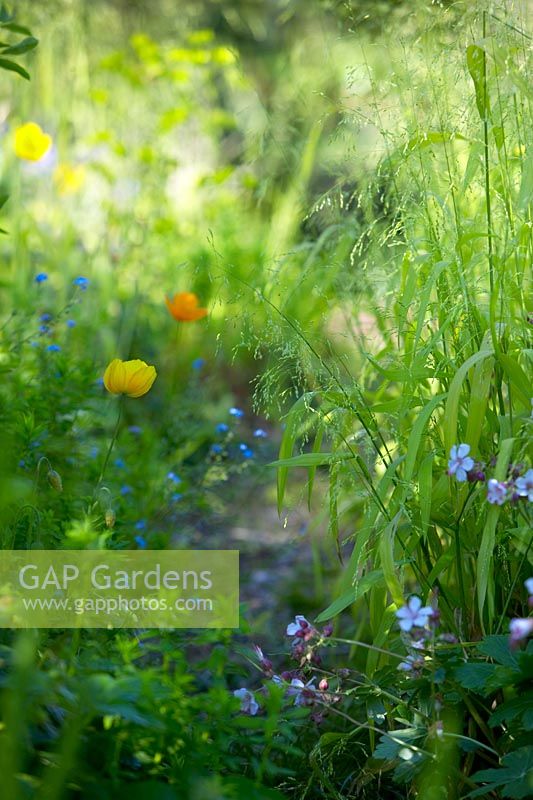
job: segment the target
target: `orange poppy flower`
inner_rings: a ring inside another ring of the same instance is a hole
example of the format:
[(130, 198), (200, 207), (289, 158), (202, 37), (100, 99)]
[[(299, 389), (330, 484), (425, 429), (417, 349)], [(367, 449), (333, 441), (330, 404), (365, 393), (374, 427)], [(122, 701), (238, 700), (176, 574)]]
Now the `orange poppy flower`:
[(198, 320), (204, 317), (208, 314), (208, 309), (198, 307), (199, 301), (197, 295), (191, 292), (182, 292), (175, 294), (173, 298), (166, 297), (166, 303), (170, 313), (177, 321), (184, 322), (189, 322)]

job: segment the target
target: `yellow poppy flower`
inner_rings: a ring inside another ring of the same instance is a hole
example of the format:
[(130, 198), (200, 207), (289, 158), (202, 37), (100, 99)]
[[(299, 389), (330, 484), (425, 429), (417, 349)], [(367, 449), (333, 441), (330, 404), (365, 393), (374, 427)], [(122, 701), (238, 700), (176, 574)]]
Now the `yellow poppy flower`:
[(45, 133), (37, 123), (32, 122), (28, 122), (16, 128), (14, 136), (14, 147), (15, 153), (20, 159), (31, 161), (38, 161), (47, 153), (52, 144), (52, 140), (51, 136)]
[(199, 320), (208, 314), (208, 310), (204, 308), (200, 308), (198, 297), (193, 292), (182, 292), (174, 295), (173, 299), (166, 297), (166, 303), (170, 313), (177, 321), (187, 322)]
[(105, 371), (103, 379), (106, 389), (113, 394), (125, 394), (131, 397), (136, 398), (146, 394), (152, 386), (157, 376), (157, 374), (154, 366), (147, 365), (144, 361), (138, 359), (127, 361), (123, 361), (120, 359), (114, 359), (108, 366)]

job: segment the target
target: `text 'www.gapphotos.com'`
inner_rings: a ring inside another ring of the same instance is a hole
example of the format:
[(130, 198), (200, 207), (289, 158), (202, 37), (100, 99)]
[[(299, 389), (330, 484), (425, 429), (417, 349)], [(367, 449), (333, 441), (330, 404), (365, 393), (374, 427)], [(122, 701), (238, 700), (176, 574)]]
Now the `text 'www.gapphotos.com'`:
[(23, 598), (23, 604), (26, 611), (57, 611), (72, 612), (78, 615), (86, 613), (106, 615), (123, 612), (127, 613), (169, 611), (192, 613), (193, 612), (212, 612), (214, 607), (212, 598), (179, 598), (171, 601), (165, 598), (152, 598), (148, 597), (130, 598), (120, 596), (112, 598)]

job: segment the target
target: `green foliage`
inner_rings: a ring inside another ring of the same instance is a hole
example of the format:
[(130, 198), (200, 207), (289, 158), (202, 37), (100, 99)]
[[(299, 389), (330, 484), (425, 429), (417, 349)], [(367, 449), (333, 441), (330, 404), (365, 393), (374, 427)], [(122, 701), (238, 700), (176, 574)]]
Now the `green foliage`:
[[(19, 738), (0, 732), (2, 768), (11, 781), (5, 797), (62, 797), (67, 781), (81, 797), (91, 797), (98, 788), (106, 798), (114, 785), (124, 788), (133, 781), (132, 792), (150, 791), (154, 797), (178, 797), (185, 786), (191, 797), (210, 786), (221, 797), (233, 798), (246, 785), (258, 800), (283, 796), (245, 776), (257, 763), (254, 753), (259, 743), (270, 738), (269, 730), (277, 716), (272, 705), (272, 717), (237, 721), (238, 703), (225, 686), (228, 679), (236, 679), (240, 670), (227, 661), (231, 637), (224, 632), (196, 635), (146, 631), (134, 638), (125, 634), (73, 635), (38, 640), (34, 635), (22, 635), (1, 650), (4, 666), (0, 675), (6, 731), (11, 732), (16, 721)], [(265, 765), (274, 775), (283, 747), (291, 750), (291, 724), (285, 721)], [(211, 674), (211, 686), (202, 689), (199, 675)], [(194, 653), (201, 647), (208, 648), (208, 655), (199, 659)], [(205, 774), (205, 764), (211, 766), (212, 779)], [(18, 764), (18, 776), (13, 776), (12, 763)], [(43, 661), (38, 652), (44, 645), (46, 656)], [(196, 677), (191, 674), (191, 663), (195, 665)]]
[(533, 788), (533, 747), (523, 747), (503, 758), (501, 768), (482, 770), (473, 776), (476, 780), (488, 784), (482, 788), (469, 793), (468, 797), (479, 797), (495, 791), (501, 791), (503, 797), (518, 798), (525, 798), (531, 795)]
[[(276, 469), (278, 514), (302, 497), (310, 508), (313, 580), (284, 543), (279, 545), (280, 575), (290, 563), (302, 608), (292, 609), (285, 588), (263, 625), (276, 654), (273, 668), (257, 665), (241, 642), (262, 620), (260, 596), (239, 632), (4, 631), (0, 637), (0, 768), (6, 800), (137, 797), (157, 800), (410, 798), (525, 797), (531, 794), (532, 645), (509, 647), (508, 621), (529, 614), (523, 584), (533, 573), (531, 502), (514, 490), (533, 460), (531, 429), (531, 301), (533, 145), (530, 37), (512, 8), (478, 4), (333, 2), (211, 3), (170, 2), (78, 4), (59, 0), (45, 4), (21, 2), (20, 13), (42, 40), (32, 56), (32, 83), (8, 81), (1, 94), (7, 117), (0, 208), (9, 192), (9, 235), (2, 240), (0, 347), (0, 548), (168, 548), (225, 546), (237, 510), (249, 504), (259, 520)], [(158, 378), (147, 397), (125, 402), (122, 416), (99, 382), (109, 359), (143, 358), (157, 366)], [(15, 160), (9, 136), (29, 118), (39, 120), (55, 146), (36, 164)], [(11, 40), (0, 43), (0, 67), (30, 77), (17, 58), (35, 50), (37, 39), (1, 10), (0, 26)], [(396, 631), (396, 612), (414, 592), (441, 615), (413, 633)], [(199, 323), (175, 323), (163, 300), (178, 291), (195, 291), (210, 313)], [(336, 627), (296, 635), (286, 664), (277, 641), (294, 611)], [(450, 449), (467, 442), (480, 479), (462, 482), (446, 473)], [(250, 409), (281, 424), (278, 459), (269, 444), (253, 439)], [(251, 684), (259, 701), (258, 715), (242, 713), (232, 691)], [(488, 478), (505, 485), (505, 503), (488, 503)], [(247, 407), (243, 422), (228, 412), (234, 404)], [(300, 695), (291, 680), (309, 684)], [(252, 558), (264, 558), (259, 540)]]
[[(494, 126), (492, 140), (474, 115), (461, 119), (436, 115), (444, 128), (435, 131), (427, 118), (422, 131), (403, 87), (410, 77), (409, 66), (395, 65), (399, 93), (405, 102), (401, 126), (408, 131), (403, 145), (391, 134), (383, 134), (389, 154), (377, 168), (379, 176), (389, 178), (388, 199), (399, 210), (391, 220), (381, 218), (382, 240), (393, 244), (396, 254), (389, 259), (391, 293), (383, 292), (374, 275), (374, 301), (365, 305), (381, 343), (370, 349), (362, 336), (354, 343), (362, 358), (336, 350), (334, 360), (311, 337), (308, 347), (314, 360), (313, 407), (302, 398), (293, 407), (280, 454), (279, 503), (284, 497), (288, 467), (305, 465), (328, 466), (344, 511), (335, 525), (344, 531), (344, 548), (350, 552), (349, 564), (340, 585), (341, 598), (362, 597), (356, 587), (367, 572), (383, 569), (383, 582), (366, 589), (371, 599), (386, 586), (397, 605), (406, 588), (418, 586), (425, 595), (436, 586), (441, 596), (442, 612), (453, 629), (468, 640), (480, 632), (498, 632), (513, 601), (513, 588), (527, 578), (533, 564), (530, 542), (531, 512), (528, 503), (489, 505), (483, 482), (464, 485), (444, 476), (450, 447), (464, 441), (486, 476), (505, 483), (518, 462), (524, 471), (531, 465), (531, 352), (528, 316), (531, 271), (525, 267), (532, 248), (531, 235), (523, 236), (531, 213), (524, 194), (530, 147), (527, 118), (520, 109), (531, 98), (531, 89), (520, 83), (520, 104), (502, 88), (519, 69), (529, 70), (529, 61), (520, 48), (520, 31), (512, 44), (508, 32), (483, 13), (479, 21), (487, 37), (459, 54), (461, 69), (455, 89), (439, 82), (432, 64), (413, 92), (445, 90), (440, 102), (449, 110), (455, 97), (472, 98), (472, 79), (479, 117)], [(310, 453), (294, 455), (297, 431), (305, 448), (309, 429), (317, 418), (323, 421), (323, 442)], [(349, 500), (350, 492), (363, 482), (365, 499)], [(379, 257), (379, 242), (368, 246), (368, 258)], [(364, 597), (353, 606), (355, 616), (363, 607)], [(347, 606), (343, 601), (331, 605), (339, 613)], [(379, 601), (384, 611), (388, 601), (383, 594)], [(477, 164), (477, 178), (469, 167)], [(478, 139), (485, 139), (480, 153)]]
[(24, 38), (13, 44), (6, 42), (0, 42), (0, 69), (16, 73), (27, 80), (30, 80), (30, 74), (18, 62), (13, 60), (13, 56), (16, 57), (23, 55), (34, 49), (37, 45), (38, 41), (27, 28), (16, 23), (13, 16), (11, 16), (3, 4), (0, 8), (0, 29), (2, 32), (19, 34), (24, 36)]

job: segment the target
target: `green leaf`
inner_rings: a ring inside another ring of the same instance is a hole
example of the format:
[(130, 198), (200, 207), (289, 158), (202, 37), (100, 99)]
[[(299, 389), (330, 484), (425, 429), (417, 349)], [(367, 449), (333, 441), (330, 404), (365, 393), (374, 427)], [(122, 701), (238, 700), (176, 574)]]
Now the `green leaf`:
[(466, 431), (465, 436), (465, 440), (470, 446), (473, 454), (477, 453), (479, 441), (484, 420), (490, 392), (491, 380), (494, 364), (494, 360), (492, 357), (483, 360), (475, 365), (473, 373), (472, 388), (471, 388)]
[(483, 164), (483, 147), (482, 143), (473, 143), (470, 148), (470, 152), (462, 182), (462, 191), (465, 192), (474, 178), (477, 172), (479, 171)]
[(267, 466), (274, 467), (315, 467), (329, 465), (344, 460), (353, 458), (352, 454), (320, 453), (315, 453), (311, 452), (302, 454), (295, 456), (270, 462)]
[[(369, 539), (373, 536), (378, 526), (378, 518), (380, 514), (380, 510), (377, 504), (371, 504), (365, 516), (362, 524), (355, 541), (355, 545), (351, 555), (349, 563), (341, 581), (341, 591), (348, 591), (353, 584), (355, 577), (359, 572), (360, 567), (365, 559), (365, 553)], [(377, 494), (381, 501), (385, 503), (392, 483), (396, 475), (399, 466), (405, 458), (405, 456), (401, 456), (389, 464), (377, 487)]]
[(484, 50), (476, 45), (469, 45), (466, 52), (467, 67), (474, 84), (477, 108), (481, 119), (485, 120), (488, 116), (489, 107), (486, 97), (486, 58)]
[(427, 403), (419, 414), (412, 428), (407, 445), (407, 452), (405, 461), (404, 478), (405, 483), (409, 484), (413, 476), (417, 457), (423, 433), (433, 412), (442, 402), (446, 395), (443, 394), (435, 396)]
[(498, 150), (501, 150), (505, 141), (504, 129), (500, 126), (492, 126), (492, 133)]
[(433, 289), (439, 278), (442, 271), (450, 267), (450, 261), (440, 260), (434, 264), (431, 273), (427, 278), (421, 291), (418, 304), (417, 323), (413, 347), (416, 350), (424, 329), (427, 323), (427, 310)]
[[(315, 454), (320, 453), (324, 434), (324, 424), (321, 422), (318, 427), (313, 444), (312, 453)], [(311, 510), (311, 502), (313, 489), (317, 466), (314, 465), (309, 467), (308, 472), (308, 509)]]
[(334, 465), (330, 470), (329, 491), (328, 493), (329, 505), (328, 534), (333, 538), (339, 562), (342, 564), (342, 555), (340, 547), (339, 534), (338, 507), (338, 469)]
[[(294, 404), (288, 414), (285, 429), (280, 446), (279, 455), (279, 461), (284, 461), (291, 458), (296, 440), (303, 412), (307, 409), (315, 393), (310, 392), (302, 395)], [(288, 468), (286, 464), (279, 464), (277, 475), (277, 490), (278, 514), (281, 514), (285, 492), (288, 473)], [(312, 466), (308, 464), (305, 466)]]
[(9, 46), (2, 51), (2, 55), (21, 55), (35, 48), (38, 44), (38, 40), (32, 36), (28, 36), (16, 45)]
[[(373, 645), (377, 648), (384, 648), (389, 637), (391, 627), (395, 621), (395, 614), (396, 608), (393, 604), (384, 609), (379, 627), (374, 639)], [(376, 670), (379, 660), (385, 656), (375, 649), (370, 649), (368, 655), (366, 665), (366, 674), (370, 679)], [(376, 591), (376, 587), (373, 587), (372, 591)]]
[(522, 178), (517, 202), (517, 206), (520, 211), (525, 214), (527, 211), (533, 199), (533, 153), (529, 150), (523, 162), (522, 169)]
[(509, 637), (505, 635), (489, 635), (476, 647), (477, 651), (491, 658), (499, 664), (516, 668), (518, 666), (517, 655), (510, 649), (509, 642)]
[(483, 663), (470, 663), (459, 666), (454, 673), (455, 677), (461, 685), (465, 688), (483, 695), (487, 695), (491, 693), (487, 688), (487, 683), (494, 674), (497, 667), (493, 664)]
[(433, 585), (443, 571), (448, 568), (455, 558), (455, 547), (448, 547), (439, 557), (428, 575), (427, 580), (428, 585)]
[(504, 721), (509, 722), (522, 717), (522, 723), (526, 731), (533, 730), (533, 690), (520, 694), (520, 696), (501, 704), (491, 716), (489, 720), (489, 726), (494, 727), (499, 726)]
[(470, 798), (480, 797), (489, 793), (501, 791), (502, 796), (517, 799), (533, 797), (533, 746), (527, 746), (507, 754), (502, 760), (502, 768), (482, 770), (471, 776), (475, 782), (488, 784), (471, 792), (466, 796)]
[(327, 621), (338, 615), (338, 614), (365, 594), (375, 585), (384, 584), (383, 570), (373, 570), (358, 580), (355, 586), (346, 592), (345, 592), (333, 602), (323, 611), (318, 616), (315, 621), (319, 623)]
[(420, 134), (410, 139), (407, 146), (408, 150), (423, 149), (433, 144), (439, 144), (456, 140), (467, 141), (466, 137), (459, 133), (443, 131), (429, 131)]
[(412, 307), (414, 298), (417, 288), (417, 270), (413, 262), (411, 251), (406, 251), (403, 258), (401, 268), (401, 282), (399, 292), (399, 296), (396, 303), (397, 322), (399, 330), (403, 332), (406, 327), (406, 321), (407, 315)]
[(395, 536), (398, 525), (402, 515), (400, 510), (386, 527), (380, 536), (379, 549), (381, 564), (386, 584), (396, 605), (401, 606), (404, 600), (402, 586), (396, 574), (394, 559), (394, 550)]
[(0, 21), (0, 25), (3, 29), (8, 30), (12, 32), (27, 36), (31, 36), (31, 32), (28, 28), (9, 21), (5, 22)]
[(15, 62), (9, 60), (4, 58), (0, 58), (0, 68), (5, 70), (12, 71), (17, 73), (27, 80), (30, 80), (30, 75), (25, 69)]
[(396, 759), (400, 750), (404, 748), (409, 748), (411, 744), (417, 747), (420, 745), (427, 733), (426, 728), (416, 727), (397, 730), (389, 734), (385, 734), (380, 737), (379, 743), (372, 754), (372, 757), (379, 760), (391, 761)]
[[(488, 512), (479, 549), (476, 569), (477, 575), (477, 590), (478, 608), (482, 627), (484, 630), (484, 609), (489, 579), (492, 569), (493, 556), (496, 540), (496, 529), (501, 511), (501, 506), (492, 506)], [(514, 441), (511, 437), (500, 442), (500, 449), (494, 473), (496, 479), (501, 481), (505, 479), (511, 458)], [(489, 627), (493, 621), (493, 609), (489, 604), (488, 613)]]
[(506, 354), (498, 352), (498, 360), (502, 366), (505, 373), (509, 379), (524, 405), (528, 408), (530, 407), (530, 400), (532, 392), (531, 382), (516, 360)]
[(426, 536), (430, 522), (431, 514), (431, 506), (433, 475), (433, 467), (434, 453), (429, 453), (423, 460), (418, 471), (418, 490), (422, 530), (423, 536)]
[(480, 350), (465, 361), (457, 371), (449, 387), (448, 396), (444, 418), (444, 427), (445, 449), (448, 453), (452, 446), (458, 442), (457, 436), (459, 404), (462, 386), (468, 371), (479, 362), (493, 355), (492, 347), (488, 342), (484, 342)]
[(411, 367), (384, 367), (375, 359), (366, 353), (366, 359), (375, 367), (378, 372), (391, 381), (402, 383), (412, 382), (415, 383), (434, 376), (434, 369), (420, 365), (414, 365)]

